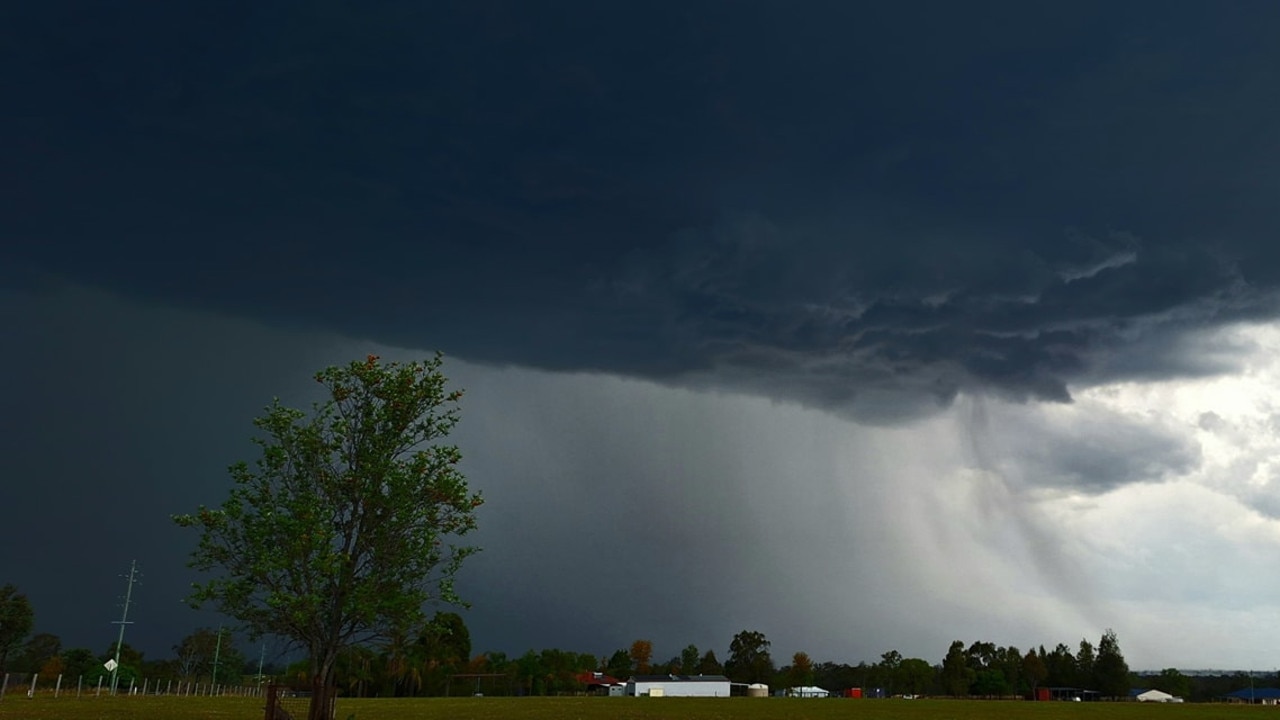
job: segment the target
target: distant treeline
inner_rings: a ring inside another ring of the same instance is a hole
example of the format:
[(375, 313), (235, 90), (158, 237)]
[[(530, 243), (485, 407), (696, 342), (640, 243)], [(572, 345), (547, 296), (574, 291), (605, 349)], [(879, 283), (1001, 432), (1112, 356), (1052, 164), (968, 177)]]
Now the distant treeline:
[[(608, 678), (624, 681), (635, 674), (723, 674), (738, 683), (764, 683), (775, 689), (815, 685), (836, 693), (861, 687), (864, 696), (933, 695), (1000, 698), (1033, 697), (1038, 688), (1073, 688), (1092, 691), (1100, 698), (1127, 698), (1131, 689), (1159, 689), (1191, 702), (1214, 700), (1239, 689), (1280, 685), (1275, 673), (1184, 674), (1172, 668), (1148, 675), (1130, 672), (1114, 632), (1107, 630), (1096, 645), (1083, 638), (1074, 649), (1061, 643), (1048, 650), (1044, 645), (1024, 651), (983, 641), (952, 643), (940, 661), (903, 657), (896, 649), (884, 652), (877, 663), (814, 662), (805, 652), (794, 653), (786, 664), (776, 664), (764, 633), (744, 630), (732, 638), (723, 663), (712, 649), (704, 651), (691, 644), (665, 660), (656, 660), (652, 643), (642, 639), (604, 656), (556, 649), (530, 650), (515, 658), (499, 651), (473, 654), (469, 631), (457, 613), (437, 613), (424, 627), (379, 644), (352, 647), (343, 652), (335, 675), (340, 693), (352, 697), (468, 695), (553, 695), (586, 693)], [(264, 655), (246, 656), (243, 641), (227, 631), (201, 627), (173, 647), (171, 657), (149, 660), (126, 643), (120, 647), (118, 681), (123, 687), (146, 678), (154, 684), (164, 681), (240, 685), (272, 680), (305, 684), (308, 669), (305, 662), (283, 667)], [(63, 648), (58, 636), (48, 633), (6, 635), (0, 622), (0, 673), (38, 674), (40, 685), (52, 685), (59, 676), (92, 685), (107, 673), (103, 663), (118, 656), (114, 643), (100, 654), (85, 648)]]

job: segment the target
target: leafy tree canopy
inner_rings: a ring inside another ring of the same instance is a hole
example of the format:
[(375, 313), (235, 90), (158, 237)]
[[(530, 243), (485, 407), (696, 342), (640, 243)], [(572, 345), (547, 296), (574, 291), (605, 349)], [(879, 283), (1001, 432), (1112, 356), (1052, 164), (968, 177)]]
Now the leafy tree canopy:
[(762, 632), (743, 630), (733, 637), (730, 647), (730, 655), (724, 667), (731, 681), (747, 683), (767, 683), (771, 681), (775, 670), (769, 651), (770, 643)]
[[(202, 535), (189, 565), (217, 575), (196, 587), (190, 601), (197, 606), (208, 604), (241, 621), (252, 637), (270, 634), (290, 639), (308, 649), (312, 681), (317, 686), (331, 687), (335, 663), (342, 648), (404, 632), (422, 623), (425, 603), (437, 601), (461, 604), (453, 589), (453, 579), (462, 562), (478, 549), (451, 543), (475, 528), (475, 512), (483, 500), (467, 488), (456, 446), (441, 443), (458, 421), (459, 391), (448, 391), (439, 354), (424, 362), (384, 363), (376, 356), (320, 371), (314, 378), (329, 394), (308, 413), (273, 402), (254, 423), (263, 435), (254, 441), (262, 451), (253, 465), (242, 462), (230, 467), (234, 485), (222, 507), (174, 517), (179, 525), (198, 529)], [(328, 709), (313, 701), (311, 712), (317, 717)]]

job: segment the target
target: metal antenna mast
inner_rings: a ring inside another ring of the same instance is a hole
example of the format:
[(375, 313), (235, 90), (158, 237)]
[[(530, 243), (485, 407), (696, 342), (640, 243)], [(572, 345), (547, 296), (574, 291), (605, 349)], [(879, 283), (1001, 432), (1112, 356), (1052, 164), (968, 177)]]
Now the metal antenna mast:
[(120, 625), (118, 638), (111, 670), (112, 675), (111, 682), (111, 694), (116, 694), (118, 686), (119, 663), (123, 641), (125, 626), (133, 623), (127, 620), (128, 609), (131, 602), (132, 587), (137, 580), (136, 558), (131, 563), (121, 619), (111, 623)]

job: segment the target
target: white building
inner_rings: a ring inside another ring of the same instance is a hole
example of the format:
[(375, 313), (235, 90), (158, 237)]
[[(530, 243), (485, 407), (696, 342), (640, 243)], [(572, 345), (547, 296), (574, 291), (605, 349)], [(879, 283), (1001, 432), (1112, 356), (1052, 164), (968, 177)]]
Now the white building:
[(820, 687), (812, 686), (800, 686), (787, 689), (787, 696), (792, 697), (808, 698), (817, 697), (830, 697), (830, 692)]
[(1173, 695), (1156, 689), (1150, 689), (1136, 695), (1135, 699), (1140, 702), (1174, 702), (1176, 701)]
[(674, 675), (637, 675), (628, 680), (625, 692), (626, 696), (671, 697), (730, 697), (730, 682), (727, 677), (719, 675), (698, 675), (694, 676)]

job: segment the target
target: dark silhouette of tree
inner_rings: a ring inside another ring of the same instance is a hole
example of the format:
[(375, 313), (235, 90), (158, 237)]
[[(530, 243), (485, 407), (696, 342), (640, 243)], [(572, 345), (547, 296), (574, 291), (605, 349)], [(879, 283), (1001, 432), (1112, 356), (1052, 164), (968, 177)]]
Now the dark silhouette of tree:
[(625, 650), (619, 649), (612, 654), (605, 665), (604, 669), (606, 673), (616, 678), (625, 680), (634, 673), (634, 668), (630, 654)]
[(941, 680), (944, 693), (954, 696), (961, 697), (969, 695), (971, 684), (976, 680), (976, 673), (970, 665), (969, 658), (962, 641), (956, 640), (951, 644), (943, 661), (941, 673)]
[(1192, 680), (1175, 668), (1164, 668), (1158, 675), (1151, 679), (1152, 687), (1184, 699), (1190, 699), (1192, 692)]
[(1124, 697), (1128, 695), (1130, 687), (1129, 668), (1119, 647), (1117, 636), (1113, 630), (1107, 629), (1100, 640), (1094, 665), (1094, 675), (1096, 688), (1103, 696), (1114, 697)]
[(25, 594), (19, 593), (16, 586), (9, 584), (0, 587), (0, 673), (5, 672), (11, 654), (22, 645), (31, 631), (34, 621), (34, 615), (31, 604)]
[(719, 675), (724, 673), (724, 667), (718, 660), (713, 650), (707, 650), (705, 654), (699, 659), (697, 667), (697, 673), (703, 675)]
[(769, 683), (773, 678), (775, 667), (769, 652), (770, 643), (763, 634), (757, 631), (744, 631), (736, 634), (731, 643), (729, 657), (725, 664), (725, 672), (732, 681), (746, 683)]
[(699, 655), (699, 651), (696, 645), (691, 644), (681, 651), (680, 660), (680, 674), (693, 675), (698, 674)]
[(1094, 647), (1085, 639), (1081, 639), (1076, 658), (1076, 675), (1075, 684), (1083, 689), (1094, 689), (1096, 679), (1094, 666), (1096, 661)]
[[(1022, 676), (1026, 681), (1033, 696), (1036, 690), (1049, 677), (1049, 671), (1040, 655), (1033, 649), (1028, 651), (1022, 660)], [(1044, 653), (1042, 646), (1039, 653)]]

